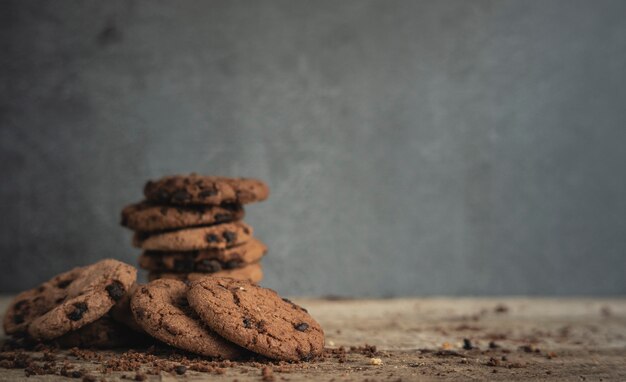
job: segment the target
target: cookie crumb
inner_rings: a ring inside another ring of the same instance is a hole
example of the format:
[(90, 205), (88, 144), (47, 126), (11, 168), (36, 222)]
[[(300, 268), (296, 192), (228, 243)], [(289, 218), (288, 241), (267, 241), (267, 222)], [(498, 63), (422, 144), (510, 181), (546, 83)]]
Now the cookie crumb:
[(381, 365), (383, 364), (382, 359), (378, 358), (370, 358), (369, 363), (372, 365)]
[(261, 373), (263, 382), (264, 381), (274, 381), (275, 379), (274, 375), (273, 374), (273, 370), (270, 368), (266, 366), (262, 369), (262, 373)]

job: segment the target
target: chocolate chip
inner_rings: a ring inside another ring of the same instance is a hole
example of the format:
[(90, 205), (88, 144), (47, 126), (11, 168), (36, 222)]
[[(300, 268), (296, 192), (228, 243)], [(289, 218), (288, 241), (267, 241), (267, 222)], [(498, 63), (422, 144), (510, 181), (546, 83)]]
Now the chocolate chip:
[(137, 318), (142, 319), (145, 317), (145, 310), (141, 308), (136, 308), (138, 309), (135, 309), (134, 313)]
[(162, 201), (168, 201), (170, 197), (169, 193), (164, 190), (161, 190), (157, 191), (156, 199)]
[(217, 195), (217, 190), (213, 189), (208, 189), (201, 191), (198, 195), (199, 197), (204, 198), (205, 198)]
[(23, 315), (17, 314), (13, 317), (13, 320), (14, 324), (20, 324), (24, 323), (25, 320)]
[(212, 233), (206, 235), (206, 240), (209, 244), (210, 243), (218, 242), (219, 239), (218, 236)]
[(171, 200), (172, 202), (177, 203), (182, 203), (187, 201), (192, 198), (191, 197), (191, 196), (187, 191), (183, 190), (178, 190), (172, 195)]
[(61, 280), (63, 281), (59, 281), (56, 286), (61, 289), (65, 289), (73, 280)]
[(81, 371), (75, 370), (76, 371), (72, 371), (70, 375), (71, 375), (72, 378), (80, 378), (84, 375), (83, 374)]
[(168, 207), (161, 207), (160, 210), (160, 214), (164, 216), (166, 215), (168, 211)]
[(235, 232), (229, 231), (225, 231), (222, 235), (227, 242), (227, 243), (231, 243), (235, 242), (237, 238), (237, 234)]
[(470, 350), (474, 348), (474, 347), (469, 339), (465, 338), (463, 340), (463, 349), (468, 350)]
[(194, 267), (195, 264), (194, 259), (186, 258), (182, 258), (184, 259), (176, 259), (174, 262), (174, 270), (178, 272), (189, 272), (193, 271)]
[(215, 260), (204, 259), (202, 260), (196, 264), (196, 270), (202, 272), (212, 273), (220, 271), (222, 268), (221, 264), (219, 262)]
[(303, 332), (307, 330), (309, 327), (310, 326), (306, 323), (300, 323), (294, 326), (296, 330)]
[(25, 300), (21, 300), (17, 302), (16, 302), (14, 306), (15, 309), (18, 310), (22, 309), (27, 303), (27, 301)]
[(74, 321), (78, 321), (82, 318), (84, 313), (88, 311), (88, 307), (86, 303), (83, 302), (73, 303), (74, 309), (72, 312), (68, 313), (67, 316), (70, 320)]
[(180, 365), (175, 368), (175, 372), (179, 375), (181, 375), (185, 374), (186, 370), (187, 370), (186, 366), (182, 365)]
[(302, 361), (309, 361), (313, 359), (314, 358), (314, 354), (312, 353), (307, 353), (309, 354), (302, 355), (301, 358)]
[(243, 319), (243, 324), (245, 328), (250, 328), (252, 327), (252, 323), (250, 319), (246, 318)]
[(126, 292), (124, 286), (118, 281), (113, 281), (113, 282), (105, 287), (105, 288), (109, 295), (114, 301), (118, 301), (124, 296)]
[(231, 261), (227, 261), (224, 265), (224, 269), (234, 269), (240, 267), (242, 263), (242, 261), (238, 260), (229, 260)]
[(232, 220), (232, 215), (228, 214), (220, 213), (214, 215), (214, 221), (217, 222), (227, 222), (231, 220)]

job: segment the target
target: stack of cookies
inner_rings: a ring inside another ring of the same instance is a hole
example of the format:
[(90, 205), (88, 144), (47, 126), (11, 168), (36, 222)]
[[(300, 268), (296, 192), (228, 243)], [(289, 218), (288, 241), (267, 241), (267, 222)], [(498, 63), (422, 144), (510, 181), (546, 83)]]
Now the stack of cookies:
[(242, 221), (245, 214), (243, 204), (265, 200), (270, 192), (267, 185), (260, 180), (241, 178), (229, 178), (191, 174), (165, 177), (155, 181), (148, 181), (144, 189), (145, 200), (125, 207), (122, 212), (122, 225), (134, 231), (133, 245), (143, 250), (139, 260), (140, 267), (149, 271), (148, 280), (165, 278), (191, 281), (206, 276), (219, 276), (258, 282), (264, 277), (259, 262), (267, 250), (266, 246), (252, 235), (254, 229)]

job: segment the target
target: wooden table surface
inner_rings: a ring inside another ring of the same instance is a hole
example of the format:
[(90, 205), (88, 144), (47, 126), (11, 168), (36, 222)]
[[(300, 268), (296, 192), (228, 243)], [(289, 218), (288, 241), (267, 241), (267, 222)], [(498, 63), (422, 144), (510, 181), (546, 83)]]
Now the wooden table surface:
[[(273, 370), (273, 381), (319, 380), (324, 381), (494, 380), (508, 381), (522, 379), (576, 381), (626, 381), (626, 299), (537, 299), (515, 298), (481, 299), (436, 299), (344, 300), (312, 299), (293, 299), (306, 307), (325, 329), (327, 348), (375, 345), (378, 353), (374, 356), (348, 351), (344, 363), (332, 355), (323, 360), (292, 368), (269, 365)], [(147, 380), (166, 381), (182, 380), (189, 381), (262, 381), (261, 366), (257, 364), (239, 364), (220, 374), (188, 371), (183, 377), (164, 372)], [(0, 369), (0, 381), (66, 380), (63, 376), (26, 376), (22, 369)], [(67, 356), (73, 362), (101, 377), (98, 362), (76, 360)], [(133, 379), (135, 374), (127, 372), (115, 372), (103, 376), (108, 381)], [(475, 348), (470, 350), (463, 349), (464, 338)], [(2, 313), (8, 299), (3, 297), (0, 301)]]

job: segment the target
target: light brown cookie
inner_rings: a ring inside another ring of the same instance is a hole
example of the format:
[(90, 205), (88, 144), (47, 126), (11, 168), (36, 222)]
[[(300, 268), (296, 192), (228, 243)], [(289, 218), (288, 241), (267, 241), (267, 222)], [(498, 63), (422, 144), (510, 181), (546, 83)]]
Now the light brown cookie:
[(114, 320), (106, 314), (97, 320), (78, 329), (70, 332), (54, 340), (54, 343), (63, 348), (79, 347), (84, 348), (92, 348), (105, 349), (123, 347), (141, 346), (150, 342), (150, 337), (141, 334)]
[(192, 281), (207, 277), (227, 277), (242, 280), (246, 280), (255, 283), (260, 282), (263, 278), (263, 273), (261, 265), (259, 263), (255, 263), (243, 267), (211, 273), (197, 273), (199, 272), (187, 273), (159, 272), (148, 272), (148, 280), (165, 279), (174, 279), (184, 281)]
[(67, 294), (65, 299), (42, 315), (34, 319), (28, 327), (28, 332), (32, 338), (48, 340), (56, 338), (70, 331), (75, 330), (98, 319), (108, 312), (114, 304), (124, 296), (129, 288), (136, 280), (136, 269), (129, 265), (113, 259), (106, 259), (84, 268), (77, 277), (66, 286)]
[(243, 178), (230, 178), (215, 176), (203, 176), (195, 174), (167, 176), (157, 180), (147, 182), (144, 188), (144, 194), (147, 200), (158, 203), (168, 204), (185, 205), (203, 204), (208, 205), (218, 205), (225, 202), (235, 202), (243, 204), (265, 200), (269, 194), (269, 189), (266, 184), (259, 180)]
[(138, 288), (132, 296), (131, 301), (131, 309), (136, 320), (147, 333), (160, 340), (172, 346), (195, 353), (207, 356), (228, 359), (236, 359), (246, 354), (245, 350), (225, 340), (203, 324), (194, 311), (189, 308), (186, 297), (187, 287), (183, 282), (176, 280), (167, 280), (163, 279), (151, 282)]
[(139, 266), (144, 269), (152, 271), (165, 272), (205, 272), (209, 273), (242, 267), (246, 264), (257, 262), (266, 254), (267, 248), (264, 243), (253, 237), (249, 241), (240, 245), (220, 250), (202, 250), (181, 252), (171, 251), (146, 251), (139, 257)]
[(245, 214), (241, 204), (225, 204), (212, 206), (183, 206), (159, 205), (144, 201), (125, 207), (122, 212), (122, 216), (121, 225), (136, 231), (149, 232), (170, 230), (191, 227), (209, 225), (240, 220), (244, 217)]
[(322, 328), (304, 309), (281, 297), (273, 290), (262, 288), (249, 282), (227, 278), (207, 277), (192, 283), (187, 296), (189, 303), (207, 325), (223, 337), (249, 350), (277, 360), (310, 360), (320, 355), (324, 347), (324, 334)]
[(226, 223), (205, 227), (193, 228), (155, 234), (135, 233), (133, 240), (133, 245), (146, 250), (171, 251), (188, 251), (206, 249), (223, 249), (227, 247), (238, 245), (249, 241), (253, 232), (252, 228), (242, 221), (236, 221), (238, 222)]
[(57, 276), (34, 289), (19, 294), (10, 305), (5, 316), (5, 333), (12, 334), (27, 331), (33, 339), (48, 340), (53, 339), (91, 323), (106, 314), (115, 303), (123, 297), (136, 278), (136, 269), (129, 265), (110, 258), (91, 265), (74, 269)]

